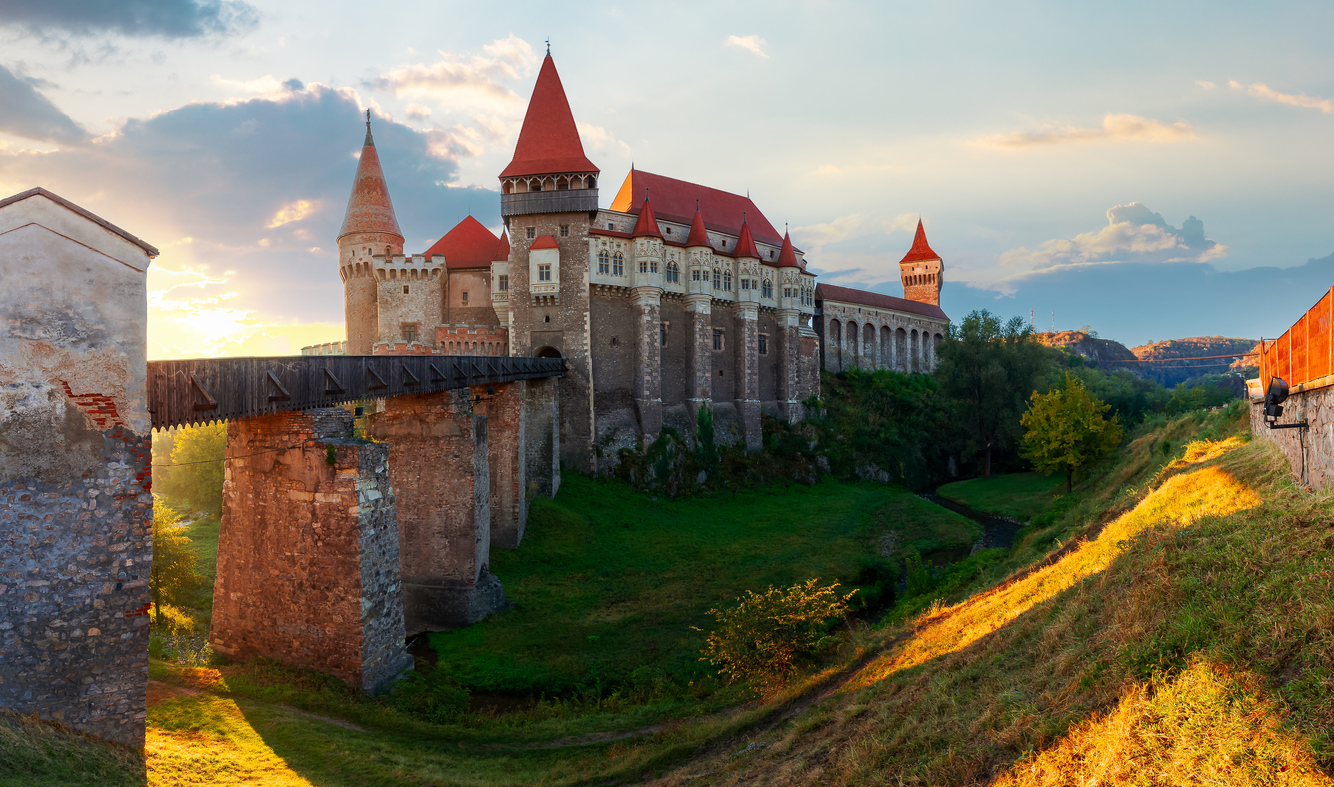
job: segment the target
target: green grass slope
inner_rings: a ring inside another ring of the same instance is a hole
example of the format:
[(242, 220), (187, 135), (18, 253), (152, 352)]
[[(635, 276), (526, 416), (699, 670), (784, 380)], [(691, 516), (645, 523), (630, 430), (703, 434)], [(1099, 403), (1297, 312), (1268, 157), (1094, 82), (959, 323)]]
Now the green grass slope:
[(939, 496), (966, 506), (974, 510), (1006, 517), (1025, 522), (1049, 508), (1057, 495), (1063, 492), (1064, 479), (1058, 475), (1046, 476), (1032, 472), (999, 475), (955, 482), (940, 486), (936, 492)]

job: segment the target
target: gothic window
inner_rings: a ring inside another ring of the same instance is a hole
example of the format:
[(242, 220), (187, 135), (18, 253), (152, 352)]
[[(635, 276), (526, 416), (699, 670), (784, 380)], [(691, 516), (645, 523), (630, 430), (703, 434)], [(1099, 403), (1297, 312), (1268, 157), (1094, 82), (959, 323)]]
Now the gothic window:
[(765, 279), (762, 284), (761, 291), (762, 296), (766, 298), (773, 298), (773, 286), (771, 280)]
[(597, 256), (598, 264), (598, 274), (606, 275), (610, 273), (610, 254), (605, 250), (599, 251)]
[(551, 281), (551, 264), (538, 264), (538, 281), (547, 282)]
[(531, 239), (535, 238), (535, 228), (530, 226), (531, 227), (526, 227), (526, 238)]
[(612, 258), (613, 267), (612, 268), (613, 275), (620, 276), (624, 276), (624, 259), (621, 252), (615, 252)]
[(560, 225), (560, 237), (568, 237), (569, 233), (569, 225)]
[(761, 355), (767, 355), (768, 347), (768, 335), (762, 333), (758, 335), (758, 353)]
[(724, 348), (724, 329), (720, 328), (714, 328), (712, 334), (712, 345), (714, 351), (722, 351)]
[(715, 289), (721, 289), (721, 271), (715, 268), (713, 271), (713, 279), (712, 284)]
[(670, 283), (679, 283), (679, 267), (677, 263), (673, 262), (668, 262), (666, 268), (666, 280)]
[(723, 289), (726, 291), (732, 291), (732, 273), (729, 271), (725, 271), (723, 274), (723, 283), (724, 281)]
[(499, 275), (498, 286), (500, 291), (508, 291), (508, 275), (503, 274)]

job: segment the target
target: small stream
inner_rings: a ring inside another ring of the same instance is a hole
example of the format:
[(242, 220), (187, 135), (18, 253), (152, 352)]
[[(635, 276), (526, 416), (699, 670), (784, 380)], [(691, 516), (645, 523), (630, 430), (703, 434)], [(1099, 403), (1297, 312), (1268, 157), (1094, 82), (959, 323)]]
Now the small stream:
[(934, 551), (923, 555), (923, 561), (939, 568), (963, 559), (974, 552), (981, 549), (1002, 548), (1007, 549), (1013, 545), (1016, 535), (1026, 525), (1015, 520), (977, 511), (933, 494), (920, 494), (921, 498), (981, 523), (983, 530), (983, 537), (974, 545)]

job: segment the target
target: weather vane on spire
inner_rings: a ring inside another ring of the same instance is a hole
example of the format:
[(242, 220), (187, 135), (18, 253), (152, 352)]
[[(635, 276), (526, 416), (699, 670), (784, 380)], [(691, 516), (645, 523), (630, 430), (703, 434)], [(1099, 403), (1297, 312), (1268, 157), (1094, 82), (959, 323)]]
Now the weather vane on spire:
[(551, 55), (550, 46), (550, 41), (549, 36), (546, 40), (546, 54), (548, 57)]
[(369, 129), (370, 121), (370, 110), (368, 107), (366, 110), (366, 123)]

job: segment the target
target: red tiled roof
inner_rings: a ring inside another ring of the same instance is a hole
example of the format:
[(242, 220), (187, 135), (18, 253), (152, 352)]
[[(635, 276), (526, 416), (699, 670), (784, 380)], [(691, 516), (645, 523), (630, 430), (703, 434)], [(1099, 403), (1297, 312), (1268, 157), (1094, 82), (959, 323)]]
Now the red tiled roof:
[(475, 218), (468, 216), (442, 237), (424, 253), (427, 258), (435, 254), (445, 255), (447, 268), (469, 268), (488, 267), (496, 255), (499, 239)]
[(644, 199), (635, 225), (630, 235), (631, 238), (646, 237), (655, 237), (660, 239), (663, 237), (660, 230), (651, 204), (648, 198)]
[(796, 258), (794, 249), (790, 238), (790, 234), (785, 233), (779, 255), (775, 265), (780, 268), (785, 267), (801, 267)]
[(402, 241), (402, 234), (396, 219), (386, 182), (367, 121), (367, 132), (342, 225), (338, 234), (339, 239), (350, 233), (365, 232), (383, 232), (395, 235)]
[(503, 230), (493, 261), (503, 262), (508, 261), (510, 246), (506, 232)]
[(654, 203), (657, 219), (691, 225), (697, 202), (706, 229), (733, 235), (738, 234), (743, 222), (748, 222), (757, 241), (777, 246), (782, 241), (774, 228), (749, 198), (688, 182), (639, 170), (633, 168), (627, 176), (620, 190), (610, 206), (610, 210), (633, 214), (638, 212), (639, 206), (635, 201), (635, 195), (644, 195), (646, 187)]
[(559, 248), (558, 244), (553, 235), (545, 235), (537, 237), (529, 248), (533, 250)]
[(947, 316), (939, 307), (934, 305), (877, 293), (821, 283), (816, 286), (816, 299), (822, 301), (827, 300), (906, 312), (947, 320)]
[(901, 262), (914, 262), (918, 261), (939, 259), (939, 255), (934, 252), (929, 246), (924, 231), (922, 222), (920, 218), (912, 246)]
[(586, 156), (562, 85), (552, 58), (548, 54), (543, 62), (531, 97), (512, 160), (499, 177), (577, 172), (599, 172), (598, 168)]
[(755, 244), (751, 230), (748, 223), (743, 222), (735, 248), (734, 254), (738, 259), (743, 257), (750, 258), (759, 259), (760, 254)]
[(710, 247), (711, 243), (708, 238), (702, 215), (697, 206), (691, 225), (689, 235), (685, 244), (686, 247)]

